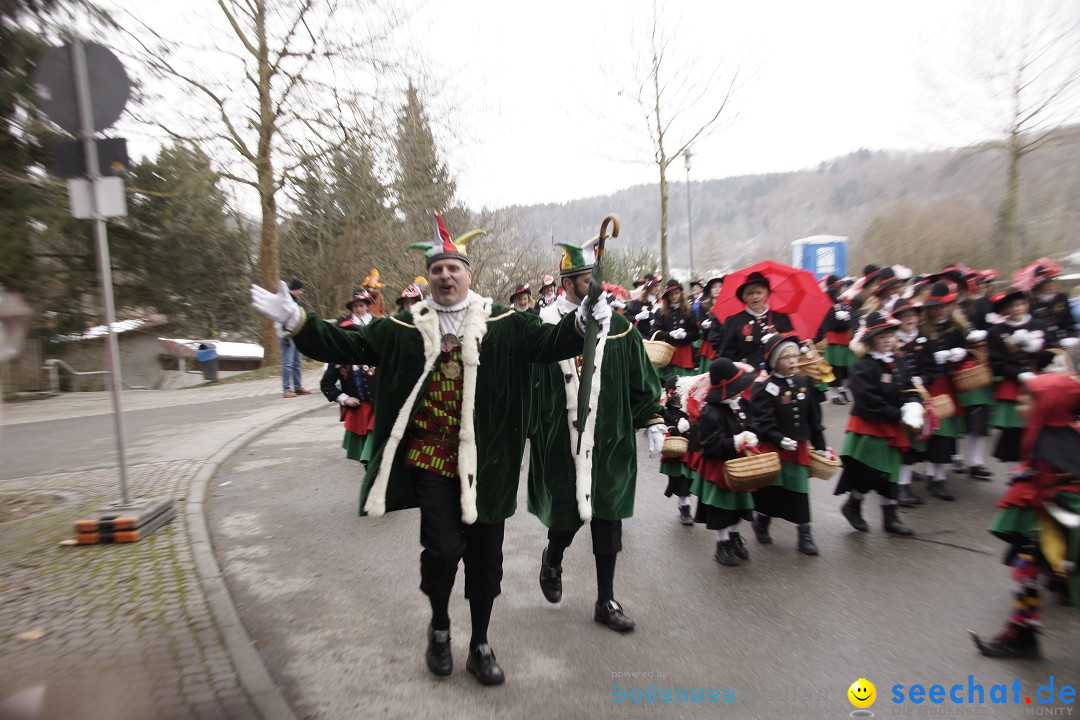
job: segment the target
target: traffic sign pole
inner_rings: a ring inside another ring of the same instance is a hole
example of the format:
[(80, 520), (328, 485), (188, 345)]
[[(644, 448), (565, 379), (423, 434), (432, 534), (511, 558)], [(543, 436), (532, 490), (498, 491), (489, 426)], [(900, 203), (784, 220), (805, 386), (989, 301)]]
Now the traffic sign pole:
[(72, 65), (80, 120), (80, 138), (83, 142), (87, 173), (91, 185), (92, 219), (107, 332), (107, 343), (114, 413), (114, 421), (123, 506), (130, 505), (126, 451), (126, 435), (121, 396), (122, 382), (118, 338), (114, 328), (115, 312), (106, 222), (98, 206), (97, 193), (93, 191), (100, 178), (89, 77), (84, 44), (77, 35), (71, 42)]

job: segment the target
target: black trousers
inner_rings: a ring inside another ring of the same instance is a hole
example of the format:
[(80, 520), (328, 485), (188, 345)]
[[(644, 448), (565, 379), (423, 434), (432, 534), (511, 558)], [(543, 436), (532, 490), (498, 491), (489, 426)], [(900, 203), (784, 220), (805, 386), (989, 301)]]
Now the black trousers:
[(421, 591), (431, 597), (446, 597), (451, 594), (455, 581), (459, 561), (464, 560), (465, 576), (465, 598), (480, 600), (496, 598), (501, 592), (503, 554), (504, 522), (464, 524), (461, 518), (460, 479), (447, 477), (426, 470), (414, 469), (412, 479), (421, 514), (420, 530), (421, 554)]
[[(594, 555), (614, 555), (622, 551), (622, 520), (613, 521), (594, 517), (590, 522), (590, 528)], [(548, 535), (549, 542), (555, 543), (566, 549), (570, 546), (577, 532), (549, 528)]]

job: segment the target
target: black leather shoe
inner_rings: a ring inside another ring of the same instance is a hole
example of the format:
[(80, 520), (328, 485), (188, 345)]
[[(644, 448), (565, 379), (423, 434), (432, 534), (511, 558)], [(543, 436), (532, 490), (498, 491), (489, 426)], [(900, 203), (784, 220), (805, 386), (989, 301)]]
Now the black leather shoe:
[(435, 676), (448, 676), (452, 673), (453, 665), (449, 630), (437, 631), (429, 624), (428, 633), (428, 645), (426, 653), (426, 661), (429, 669)]
[(547, 562), (547, 547), (542, 554), (542, 561), (539, 578), (540, 587), (546, 600), (551, 603), (560, 603), (562, 592), (562, 568), (549, 565)]
[(841, 507), (841, 513), (853, 528), (861, 532), (868, 532), (869, 528), (868, 524), (862, 516), (861, 509), (863, 501), (850, 494), (849, 497)]
[(733, 551), (736, 557), (741, 560), (749, 560), (749, 553), (744, 540), (738, 532), (729, 532), (729, 539), (732, 543)]
[(971, 477), (979, 480), (988, 481), (992, 479), (992, 474), (986, 467), (979, 465), (973, 465), (968, 470), (968, 472)]
[(501, 667), (497, 664), (495, 655), (489, 645), (484, 643), (470, 650), (466, 665), (466, 670), (476, 677), (477, 681), (484, 685), (497, 685), (504, 683), (505, 677)]
[(845, 405), (847, 404), (845, 400), (838, 396), (835, 396), (831, 399), (831, 403), (835, 405)]
[(812, 537), (809, 523), (798, 525), (798, 539), (797, 550), (802, 553), (811, 556), (819, 555), (819, 551)]
[(907, 508), (923, 504), (924, 500), (912, 490), (910, 485), (899, 485), (898, 490), (898, 501), (900, 506)]
[(717, 542), (714, 557), (717, 562), (724, 566), (736, 566), (740, 564), (740, 560), (735, 553), (733, 542), (729, 540)]
[(596, 603), (594, 613), (594, 620), (599, 623), (605, 624), (610, 628), (618, 632), (627, 632), (634, 629), (635, 623), (623, 611), (622, 607), (618, 602), (613, 599), (602, 603)]
[(931, 479), (928, 483), (928, 490), (937, 498), (944, 501), (955, 501), (955, 496), (949, 488), (944, 480), (935, 480)]
[(752, 527), (757, 541), (761, 544), (772, 544), (772, 539), (768, 530), (771, 519), (771, 517), (757, 513), (752, 522)]

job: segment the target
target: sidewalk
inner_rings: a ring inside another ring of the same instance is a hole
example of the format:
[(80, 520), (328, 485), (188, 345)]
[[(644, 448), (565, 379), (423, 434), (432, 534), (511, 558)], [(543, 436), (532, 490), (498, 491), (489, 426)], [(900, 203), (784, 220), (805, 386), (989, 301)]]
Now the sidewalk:
[[(172, 391), (126, 391), (123, 396), (125, 411), (245, 398), (261, 398), (248, 423), (208, 427), (198, 438), (203, 460), (169, 459), (129, 466), (128, 479), (131, 498), (171, 495), (176, 499), (177, 518), (139, 543), (62, 548), (57, 543), (72, 536), (72, 521), (120, 498), (119, 470), (113, 468), (24, 477), (0, 482), (0, 498), (44, 498), (61, 504), (40, 514), (0, 523), (0, 720), (61, 718), (137, 720), (148, 718), (278, 718), (292, 720), (295, 716), (271, 680), (238, 617), (213, 554), (202, 511), (206, 487), (220, 463), (249, 440), (300, 415), (327, 406), (320, 395), (280, 401), (280, 379)], [(112, 413), (109, 393), (85, 393), (3, 406), (3, 426)], [(36, 452), (41, 449), (0, 446), (3, 453)], [(318, 370), (306, 375), (307, 388), (317, 387)], [(43, 438), (43, 445), (63, 439)]]

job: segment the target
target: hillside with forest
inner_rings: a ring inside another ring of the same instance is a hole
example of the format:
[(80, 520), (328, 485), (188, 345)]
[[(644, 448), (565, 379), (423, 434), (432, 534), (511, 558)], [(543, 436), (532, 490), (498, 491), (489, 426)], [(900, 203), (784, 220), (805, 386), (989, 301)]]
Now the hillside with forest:
[[(1005, 151), (987, 145), (965, 149), (922, 153), (861, 150), (800, 171), (690, 182), (695, 274), (731, 269), (766, 258), (788, 259), (790, 242), (813, 234), (849, 235), (849, 273), (867, 262), (900, 262), (918, 271), (935, 269), (956, 260), (975, 266), (1004, 268), (1008, 254), (996, 245), (995, 227), (1006, 186)], [(1080, 233), (1080, 126), (1060, 130), (1020, 162), (1019, 216), (1023, 235), (1022, 257), (1061, 256), (1078, 249)], [(638, 185), (614, 193), (562, 203), (511, 207), (519, 238), (538, 244), (563, 239), (583, 241), (596, 232), (598, 220), (611, 211), (619, 215), (622, 228), (619, 246), (659, 253), (660, 205), (658, 185)], [(674, 173), (669, 204), (670, 265), (689, 275), (686, 184)]]

